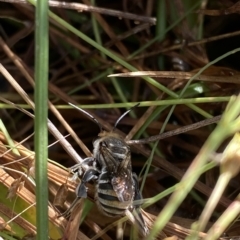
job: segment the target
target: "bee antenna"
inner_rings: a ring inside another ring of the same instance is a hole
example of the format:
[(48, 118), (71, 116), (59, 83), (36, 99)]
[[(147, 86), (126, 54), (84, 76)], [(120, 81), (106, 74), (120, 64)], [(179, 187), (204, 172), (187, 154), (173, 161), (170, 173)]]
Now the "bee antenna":
[(112, 130), (113, 132), (116, 128), (118, 124), (130, 111), (136, 107), (137, 107), (141, 104), (139, 103), (138, 103), (132, 107), (120, 116), (115, 123), (113, 128)]
[(75, 108), (80, 111), (86, 115), (95, 122), (96, 122), (99, 127), (101, 133), (102, 131), (102, 127), (96, 118), (94, 118), (91, 114), (84, 110), (69, 102), (68, 103), (69, 105)]

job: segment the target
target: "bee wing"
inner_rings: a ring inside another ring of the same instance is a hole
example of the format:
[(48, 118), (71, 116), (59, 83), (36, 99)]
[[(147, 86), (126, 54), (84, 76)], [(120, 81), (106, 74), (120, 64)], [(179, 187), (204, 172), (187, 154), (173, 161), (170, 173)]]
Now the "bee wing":
[(135, 187), (134, 186), (134, 180), (132, 176), (131, 157), (130, 152), (128, 152), (128, 153), (125, 157), (119, 164), (114, 173), (111, 180), (111, 183), (116, 194), (120, 202), (132, 201), (134, 196)]
[(122, 172), (118, 172), (112, 177), (111, 182), (113, 189), (115, 192), (120, 202), (132, 201), (134, 196), (134, 184), (131, 171), (125, 170), (120, 171)]
[(110, 151), (108, 150), (110, 149), (105, 148), (101, 148), (100, 151), (98, 158), (100, 161), (101, 162), (105, 163), (100, 165), (106, 166), (109, 173), (110, 172), (115, 172), (118, 167), (117, 162), (114, 158), (114, 157)]
[(131, 155), (130, 151), (125, 151), (126, 154), (122, 153), (119, 148), (115, 150), (114, 154), (111, 149), (105, 147), (101, 147), (100, 152), (99, 159), (104, 162), (104, 166), (105, 164), (111, 180), (111, 184), (115, 193), (118, 198), (119, 202), (125, 202), (132, 201), (134, 196), (134, 182), (132, 176), (131, 159)]

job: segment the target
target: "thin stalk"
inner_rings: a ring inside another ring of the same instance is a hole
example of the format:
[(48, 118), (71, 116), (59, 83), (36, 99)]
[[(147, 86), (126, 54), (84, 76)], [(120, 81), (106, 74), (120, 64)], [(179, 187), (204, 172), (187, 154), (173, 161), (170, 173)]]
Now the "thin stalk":
[(35, 148), (35, 164), (36, 186), (36, 200), (37, 214), (36, 218), (37, 226), (37, 240), (44, 240), (48, 239), (49, 232), (48, 231), (48, 185), (47, 170), (48, 148), (48, 130), (47, 126), (48, 104), (48, 48), (49, 44), (48, 27), (48, 0), (42, 0), (36, 2), (36, 11), (35, 48), (35, 91), (34, 95), (35, 105), (35, 120), (34, 118), (35, 126), (34, 124), (35, 130), (34, 142)]
[[(166, 18), (167, 20), (166, 12), (167, 14), (166, 8), (166, 4), (165, 0), (159, 0), (157, 4), (157, 15), (156, 32), (156, 37), (160, 40), (158, 40), (159, 42), (163, 41), (164, 38), (165, 40), (166, 26)], [(164, 58), (165, 58), (164, 55), (160, 55), (158, 58), (158, 63), (160, 71), (165, 69), (164, 66), (165, 65)]]
[[(103, 109), (114, 108), (129, 108), (134, 106), (138, 103), (140, 103), (139, 107), (159, 106), (163, 106), (167, 107), (170, 105), (190, 104), (191, 103), (197, 104), (202, 103), (228, 102), (230, 98), (230, 96), (226, 96), (222, 97), (209, 97), (197, 98), (177, 99), (166, 100), (146, 101), (131, 102), (121, 103), (99, 104), (78, 105), (77, 106), (83, 109), (100, 109), (105, 108)], [(4, 103), (0, 103), (0, 109), (13, 109), (17, 108), (15, 106)], [(55, 105), (56, 109), (71, 109), (71, 106), (67, 105)], [(18, 104), (17, 106), (24, 109), (32, 109), (29, 105), (23, 104)]]

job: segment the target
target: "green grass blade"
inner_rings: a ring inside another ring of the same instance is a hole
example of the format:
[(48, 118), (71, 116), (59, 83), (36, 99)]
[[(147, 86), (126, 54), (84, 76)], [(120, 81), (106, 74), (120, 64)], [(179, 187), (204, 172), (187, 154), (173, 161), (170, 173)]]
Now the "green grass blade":
[(37, 240), (44, 240), (48, 239), (48, 186), (47, 169), (48, 147), (48, 133), (47, 124), (48, 102), (48, 47), (49, 43), (48, 28), (48, 0), (42, 0), (37, 2), (36, 9), (36, 18), (35, 41), (35, 83), (36, 81), (34, 98), (35, 102), (35, 133), (34, 140), (36, 157), (35, 158), (36, 189), (37, 223)]

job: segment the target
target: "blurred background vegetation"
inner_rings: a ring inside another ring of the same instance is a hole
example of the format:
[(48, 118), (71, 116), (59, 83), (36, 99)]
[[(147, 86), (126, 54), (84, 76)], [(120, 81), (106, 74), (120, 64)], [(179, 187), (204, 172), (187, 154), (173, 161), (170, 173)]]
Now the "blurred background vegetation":
[[(83, 159), (92, 152), (92, 142), (100, 132), (97, 125), (77, 111), (67, 106), (68, 101), (86, 109), (96, 117), (106, 129), (110, 130), (121, 113), (137, 102), (143, 103), (118, 124), (119, 134), (129, 134), (127, 140), (145, 138), (193, 124), (222, 114), (230, 97), (239, 94), (239, 82), (240, 2), (232, 0), (203, 0), (193, 1), (187, 0), (109, 1), (84, 0), (79, 4), (68, 1), (50, 1), (49, 36), (49, 101), (58, 108), (62, 120), (55, 111), (49, 110), (49, 119)], [(9, 136), (2, 130), (1, 165), (7, 167), (2, 171), (12, 177), (11, 182), (2, 184), (2, 196), (0, 210), (5, 229), (6, 239), (22, 238), (28, 234), (35, 236), (35, 222), (30, 218), (33, 213), (25, 213), (17, 219), (24, 219), (27, 225), (17, 222), (6, 225), (6, 221), (25, 209), (28, 204), (34, 204), (34, 186), (28, 183), (27, 177), (13, 171), (23, 171), (28, 175), (32, 167), (34, 146), (33, 137), (34, 119), (25, 113), (15, 108), (19, 106), (32, 113), (25, 101), (13, 85), (14, 80), (28, 95), (28, 99), (33, 100), (34, 87), (31, 81), (34, 75), (34, 51), (35, 7), (24, 1), (0, 1), (0, 62), (10, 75), (0, 74), (1, 112), (2, 128), (8, 130)], [(178, 183), (216, 125), (212, 124), (197, 129), (165, 138), (158, 142), (156, 146), (149, 142), (143, 146), (131, 144), (133, 171), (139, 175), (141, 188), (144, 199), (153, 197)], [(51, 238), (60, 239), (66, 232), (68, 220), (55, 218), (58, 214), (70, 204), (74, 198), (74, 190), (77, 183), (69, 181), (67, 168), (77, 163), (51, 133), (49, 135), (49, 169), (49, 199), (52, 204), (55, 200), (60, 186), (69, 187), (67, 203), (57, 210), (52, 209), (50, 220), (51, 224)], [(160, 235), (159, 239), (175, 236), (182, 240), (188, 235), (191, 224), (197, 220), (209, 197), (219, 175), (219, 168), (215, 167), (203, 174), (191, 192), (177, 209), (176, 213)], [(98, 213), (96, 206), (90, 202), (86, 202), (77, 239), (89, 239), (113, 221)], [(239, 173), (229, 183), (209, 223), (208, 229), (239, 193)], [(152, 221), (164, 207), (169, 198), (167, 194), (145, 209)], [(152, 74), (159, 70), (157, 78), (143, 77), (107, 77), (110, 74), (134, 71), (148, 71)], [(240, 235), (238, 220), (234, 222), (225, 230), (226, 234), (223, 238)], [(20, 153), (5, 152), (9, 147), (9, 138), (19, 143), (21, 147)], [(14, 193), (22, 184), (32, 199), (24, 199), (24, 195), (17, 198)], [(83, 144), (77, 143), (76, 138), (69, 136), (69, 131), (63, 119), (70, 125)], [(16, 180), (17, 186), (13, 195), (11, 204), (3, 200), (11, 191)], [(115, 227), (102, 236), (102, 239), (115, 239)], [(201, 77), (192, 82), (191, 77), (205, 67)], [(230, 139), (219, 145), (218, 152), (222, 152)], [(93, 199), (93, 186), (89, 184), (89, 200)], [(24, 158), (17, 163), (9, 165), (9, 170), (6, 164)], [(2, 99), (10, 101), (16, 105), (5, 104)], [(129, 232), (125, 231), (125, 239), (129, 239)], [(228, 57), (221, 56), (234, 50)], [(13, 211), (15, 215), (7, 214), (9, 209)], [(155, 101), (166, 100), (163, 105)], [(170, 111), (173, 104), (178, 104), (175, 108)], [(149, 168), (145, 165), (149, 158)], [(152, 149), (154, 157), (150, 159)], [(79, 229), (77, 222), (74, 229)], [(167, 102), (176, 99), (174, 103)], [(186, 98), (192, 99), (187, 103)], [(199, 98), (206, 99), (200, 102)], [(211, 61), (217, 62), (212, 65)]]

